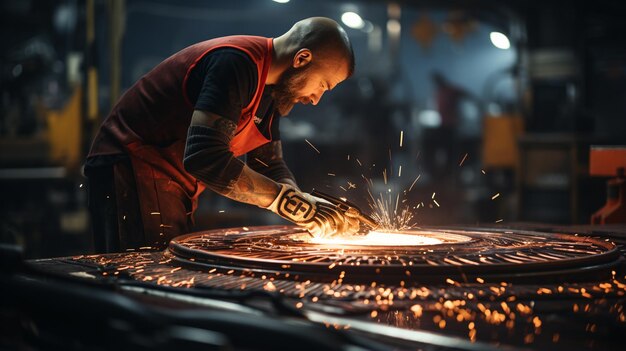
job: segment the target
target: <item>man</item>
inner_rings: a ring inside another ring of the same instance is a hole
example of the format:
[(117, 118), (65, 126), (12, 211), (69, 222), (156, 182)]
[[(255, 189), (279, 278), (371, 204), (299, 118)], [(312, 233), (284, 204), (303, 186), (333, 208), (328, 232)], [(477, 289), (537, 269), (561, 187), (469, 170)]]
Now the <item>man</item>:
[[(85, 172), (89, 180), (89, 204), (93, 224), (95, 247), (98, 252), (110, 252), (145, 246), (163, 248), (173, 237), (191, 231), (198, 196), (205, 187), (231, 199), (265, 208), (319, 236), (357, 232), (359, 220), (343, 213), (330, 204), (301, 191), (283, 160), (278, 126), (280, 117), (288, 114), (295, 103), (317, 104), (325, 92), (332, 89), (352, 74), (354, 67), (354, 56), (347, 34), (334, 20), (317, 17), (299, 21), (285, 34), (274, 39), (251, 36), (234, 36), (213, 39), (190, 46), (168, 58), (143, 77), (123, 95), (101, 127), (95, 138), (85, 166)], [(247, 154), (247, 164), (236, 158)]]

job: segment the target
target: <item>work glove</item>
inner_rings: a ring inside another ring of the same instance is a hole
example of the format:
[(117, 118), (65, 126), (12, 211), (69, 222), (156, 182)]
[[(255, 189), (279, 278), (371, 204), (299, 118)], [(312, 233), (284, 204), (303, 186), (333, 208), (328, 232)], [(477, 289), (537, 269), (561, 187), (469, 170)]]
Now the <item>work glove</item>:
[(338, 234), (343, 235), (351, 235), (356, 233), (359, 229), (359, 220), (352, 215), (349, 211), (345, 212), (340, 211), (336, 206), (323, 199), (311, 195), (286, 184), (280, 184), (282, 187), (277, 197), (267, 209), (292, 222), (307, 229), (314, 237), (330, 237)]

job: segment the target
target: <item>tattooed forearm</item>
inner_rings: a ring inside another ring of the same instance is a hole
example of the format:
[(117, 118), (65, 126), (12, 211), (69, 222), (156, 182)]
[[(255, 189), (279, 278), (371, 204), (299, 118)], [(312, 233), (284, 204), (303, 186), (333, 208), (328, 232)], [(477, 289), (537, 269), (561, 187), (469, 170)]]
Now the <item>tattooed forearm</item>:
[[(287, 183), (295, 186), (296, 182), (294, 177), (284, 161), (281, 142), (278, 140), (263, 145), (248, 153), (247, 163), (254, 171), (258, 172), (271, 179), (280, 183)], [(287, 179), (290, 181), (283, 181)]]
[(213, 121), (213, 128), (223, 133), (231, 139), (233, 138), (237, 127), (235, 123), (225, 118), (218, 118)]
[(270, 205), (279, 193), (280, 188), (278, 184), (272, 180), (250, 169), (249, 167), (245, 166), (240, 176), (233, 186), (232, 190), (227, 194), (223, 194), (227, 197), (237, 201), (255, 205), (262, 207), (266, 207)]
[(290, 185), (295, 188), (299, 190), (301, 190), (295, 181), (295, 180), (288, 178), (283, 178), (279, 180), (278, 183), (282, 183)]

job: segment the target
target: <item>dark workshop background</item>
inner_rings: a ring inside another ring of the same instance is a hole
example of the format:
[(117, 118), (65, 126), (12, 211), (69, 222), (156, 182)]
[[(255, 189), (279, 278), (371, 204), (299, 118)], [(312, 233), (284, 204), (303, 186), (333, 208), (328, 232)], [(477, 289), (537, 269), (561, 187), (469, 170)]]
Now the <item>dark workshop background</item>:
[[(591, 177), (588, 170), (590, 145), (626, 145), (626, 22), (623, 18), (625, 7), (621, 1), (382, 1), (228, 0), (200, 1), (148, 0), (2, 0), (0, 7), (0, 144), (1, 242), (22, 245), (28, 257), (49, 257), (92, 252), (92, 247), (84, 177), (80, 169), (94, 133), (118, 97), (140, 77), (171, 54), (195, 42), (226, 35), (247, 34), (274, 37), (286, 32), (295, 21), (312, 16), (326, 16), (343, 23), (352, 41), (356, 56), (356, 74), (322, 99), (318, 106), (298, 106), (280, 123), (285, 157), (303, 190), (320, 189), (349, 199), (368, 209), (368, 190), (394, 208), (398, 193), (401, 206), (410, 206), (417, 225), (490, 224), (516, 221), (582, 225), (606, 202), (605, 177)], [(271, 213), (205, 192), (196, 216), (198, 229), (281, 223)], [(457, 118), (452, 125), (442, 125), (442, 102), (433, 75), (443, 76), (452, 92), (444, 102)]]

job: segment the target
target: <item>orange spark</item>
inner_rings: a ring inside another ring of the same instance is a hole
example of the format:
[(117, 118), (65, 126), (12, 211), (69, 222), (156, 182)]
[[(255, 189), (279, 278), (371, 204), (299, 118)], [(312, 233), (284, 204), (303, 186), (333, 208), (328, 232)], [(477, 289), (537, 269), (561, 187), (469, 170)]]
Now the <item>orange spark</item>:
[(305, 142), (309, 144), (319, 155), (320, 153), (320, 151), (310, 142), (306, 139), (305, 138)]
[(468, 156), (468, 153), (466, 153), (461, 161), (460, 160), (459, 166), (462, 166)]

